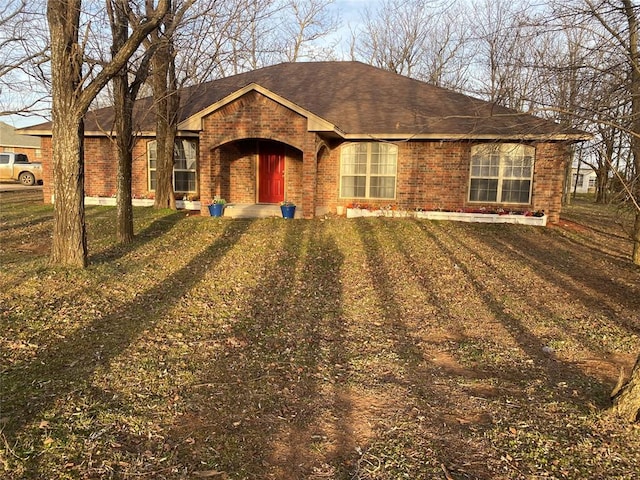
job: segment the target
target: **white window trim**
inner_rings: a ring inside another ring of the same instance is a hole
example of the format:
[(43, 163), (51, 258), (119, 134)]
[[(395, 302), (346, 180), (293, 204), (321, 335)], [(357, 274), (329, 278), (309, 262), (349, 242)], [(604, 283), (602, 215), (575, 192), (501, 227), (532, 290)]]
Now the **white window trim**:
[[(198, 189), (198, 180), (197, 167), (198, 163), (197, 152), (197, 146), (196, 144), (195, 153), (195, 169), (179, 169), (175, 167), (175, 149), (174, 152), (174, 165), (172, 173), (172, 182), (175, 193), (197, 193)], [(175, 176), (176, 172), (193, 172), (195, 175), (195, 190), (191, 191), (175, 190), (176, 180)], [(147, 141), (147, 167), (148, 171), (147, 180), (148, 192), (155, 192), (151, 185), (151, 172), (158, 170), (151, 167), (151, 145), (157, 145), (156, 140)], [(174, 141), (193, 141), (185, 138), (178, 138)], [(156, 163), (157, 161), (157, 146), (156, 148)]]
[[(503, 143), (501, 144), (490, 144), (475, 145), (471, 147), (469, 166), (469, 176), (467, 196), (467, 201), (472, 204), (494, 204), (527, 205), (531, 203), (533, 193), (535, 161), (535, 147), (529, 145), (516, 143)], [(507, 177), (503, 174), (506, 167), (503, 161), (503, 155), (508, 152), (515, 150), (513, 149), (523, 150), (524, 155), (527, 151), (531, 153), (532, 160), (531, 165), (531, 173), (530, 177)], [(498, 176), (473, 176), (472, 173), (474, 151), (478, 149), (486, 149), (490, 153), (498, 153), (499, 157), (499, 171)], [(530, 180), (530, 188), (527, 202), (502, 201), (502, 195), (503, 181), (508, 179), (525, 180)], [(497, 192), (495, 201), (487, 200), (471, 200), (471, 184), (473, 179), (497, 179), (498, 183)]]
[(377, 200), (395, 200), (397, 197), (397, 179), (398, 157), (398, 148), (396, 145), (392, 145), (395, 151), (395, 162), (393, 174), (376, 174), (375, 177), (381, 177), (394, 178), (394, 197), (370, 197), (371, 177), (371, 156), (372, 158), (371, 146), (376, 142), (364, 142), (367, 146), (367, 152), (366, 173), (358, 175), (345, 175), (348, 176), (358, 176), (365, 177), (365, 197), (353, 196), (342, 196), (343, 186), (343, 175), (342, 171), (343, 159), (343, 154), (346, 148), (357, 145), (361, 145), (363, 143), (352, 142), (341, 146), (341, 150), (339, 168), (339, 198), (344, 199), (360, 199), (376, 201)]

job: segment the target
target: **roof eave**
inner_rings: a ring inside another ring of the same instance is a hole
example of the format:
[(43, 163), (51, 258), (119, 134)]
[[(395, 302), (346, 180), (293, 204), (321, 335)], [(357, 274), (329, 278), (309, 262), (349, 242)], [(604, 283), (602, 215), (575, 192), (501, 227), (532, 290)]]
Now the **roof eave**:
[[(98, 130), (93, 131), (89, 130), (84, 132), (84, 137), (114, 137), (118, 136), (114, 133), (109, 133), (104, 131)], [(200, 134), (198, 132), (185, 130), (178, 130), (178, 137), (193, 137), (197, 138)], [(36, 136), (52, 136), (51, 130), (31, 130), (29, 135)], [(155, 137), (156, 135), (155, 131), (139, 131), (135, 133), (136, 138), (151, 137)]]
[(474, 140), (507, 141), (557, 141), (574, 142), (587, 141), (593, 138), (591, 135), (579, 134), (557, 133), (553, 134), (527, 134), (523, 135), (513, 134), (508, 135), (498, 134), (483, 134), (479, 133), (469, 134), (433, 133), (418, 133), (414, 134), (410, 133), (350, 133), (342, 135), (345, 140), (361, 140), (365, 139), (374, 140), (434, 140), (451, 141)]
[(51, 130), (36, 130), (16, 129), (15, 132), (16, 133), (20, 135), (39, 136), (51, 136), (52, 134)]

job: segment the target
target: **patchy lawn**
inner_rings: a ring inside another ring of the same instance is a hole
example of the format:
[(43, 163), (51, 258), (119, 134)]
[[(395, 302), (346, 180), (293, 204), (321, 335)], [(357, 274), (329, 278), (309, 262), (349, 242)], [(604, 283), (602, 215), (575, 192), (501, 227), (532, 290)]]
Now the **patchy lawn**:
[(549, 228), (389, 219), (228, 220), (143, 208), (135, 209), (137, 240), (126, 249), (114, 243), (115, 208), (87, 207), (91, 265), (82, 272), (47, 266), (53, 210), (41, 202), (15, 193), (0, 196), (0, 432), (0, 476), (7, 479), (202, 478), (251, 479), (426, 479), (636, 478), (640, 462), (639, 427), (621, 425), (605, 411), (622, 365), (628, 370), (640, 349), (640, 271), (629, 262), (631, 247), (611, 210), (582, 202), (568, 209), (561, 226)]

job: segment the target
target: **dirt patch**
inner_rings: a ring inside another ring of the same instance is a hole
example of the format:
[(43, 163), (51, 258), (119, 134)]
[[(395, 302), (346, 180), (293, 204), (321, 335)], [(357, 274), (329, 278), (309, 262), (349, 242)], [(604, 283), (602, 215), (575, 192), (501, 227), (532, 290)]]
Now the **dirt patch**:
[(564, 219), (562, 219), (556, 224), (549, 224), (549, 227), (554, 228), (558, 228), (565, 229), (571, 231), (583, 233), (590, 231), (589, 227), (576, 222)]

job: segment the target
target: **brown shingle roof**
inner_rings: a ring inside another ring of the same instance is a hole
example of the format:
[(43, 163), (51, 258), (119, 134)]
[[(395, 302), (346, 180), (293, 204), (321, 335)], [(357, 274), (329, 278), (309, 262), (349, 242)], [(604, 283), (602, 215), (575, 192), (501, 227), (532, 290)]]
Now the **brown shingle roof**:
[[(506, 108), (358, 62), (304, 62), (300, 63), (284, 63), (216, 80), (184, 89), (181, 93), (180, 121), (195, 117), (204, 110), (248, 85), (255, 84), (296, 105), (302, 111), (309, 112), (334, 125), (337, 131), (350, 138), (373, 136), (392, 138), (410, 137), (417, 138), (564, 138), (576, 140), (589, 137), (582, 131), (563, 128), (554, 122)], [(136, 123), (141, 131), (154, 131), (152, 99), (146, 98), (136, 102)], [(112, 121), (112, 109), (101, 109), (87, 115), (86, 132), (109, 129)]]

